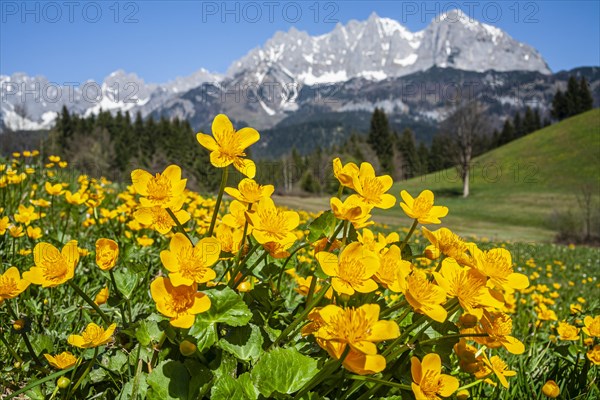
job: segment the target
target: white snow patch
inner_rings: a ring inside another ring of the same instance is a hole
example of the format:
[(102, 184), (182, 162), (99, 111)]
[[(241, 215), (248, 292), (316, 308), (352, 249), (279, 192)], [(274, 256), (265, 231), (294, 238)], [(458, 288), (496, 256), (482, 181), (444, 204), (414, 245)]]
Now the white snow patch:
[(415, 53), (414, 53), (400, 59), (395, 58), (392, 63), (405, 67), (413, 64), (417, 61), (418, 57), (419, 56)]
[(326, 72), (318, 76), (313, 75), (311, 67), (309, 70), (298, 75), (298, 80), (304, 84), (311, 85), (323, 83), (327, 83), (344, 82), (348, 80), (347, 71), (343, 70), (333, 72)]

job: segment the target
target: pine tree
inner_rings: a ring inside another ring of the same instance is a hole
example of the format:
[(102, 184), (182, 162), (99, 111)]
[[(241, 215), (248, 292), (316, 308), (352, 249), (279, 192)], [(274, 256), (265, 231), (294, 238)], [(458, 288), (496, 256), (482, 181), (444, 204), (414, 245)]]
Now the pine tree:
[(575, 77), (570, 75), (567, 85), (567, 90), (565, 98), (566, 100), (566, 105), (567, 117), (573, 116), (579, 113), (581, 109), (580, 101), (581, 101), (580, 95), (579, 91), (580, 87)]
[(527, 106), (525, 111), (523, 123), (523, 134), (526, 135), (535, 131), (536, 129), (536, 123), (534, 114), (532, 109), (528, 106)]
[(429, 150), (426, 145), (422, 142), (420, 142), (417, 151), (418, 156), (419, 160), (419, 164), (418, 175), (424, 175), (428, 173), (429, 172), (428, 168), (429, 156)]
[(498, 143), (496, 144), (499, 146), (506, 144), (513, 140), (514, 140), (515, 136), (514, 128), (509, 118), (507, 118), (504, 123), (503, 128), (500, 134)]
[(541, 118), (538, 107), (534, 111), (534, 132), (543, 128)]
[(579, 112), (584, 112), (593, 109), (593, 98), (590, 91), (588, 83), (585, 77), (582, 77), (580, 81), (579, 88)]
[(383, 172), (392, 173), (393, 169), (392, 160), (393, 156), (392, 137), (389, 127), (389, 122), (383, 110), (376, 107), (372, 115), (368, 138), (368, 142), (377, 155), (381, 165)]
[(514, 135), (514, 139), (522, 137), (524, 134), (524, 128), (520, 113), (518, 111), (513, 118)]
[(414, 177), (418, 173), (419, 163), (414, 136), (412, 131), (407, 127), (397, 141), (397, 148), (400, 152), (404, 163), (402, 167), (402, 179), (408, 179)]
[(556, 92), (552, 102), (552, 107), (551, 114), (554, 119), (560, 121), (568, 116), (567, 102), (565, 94), (559, 89)]

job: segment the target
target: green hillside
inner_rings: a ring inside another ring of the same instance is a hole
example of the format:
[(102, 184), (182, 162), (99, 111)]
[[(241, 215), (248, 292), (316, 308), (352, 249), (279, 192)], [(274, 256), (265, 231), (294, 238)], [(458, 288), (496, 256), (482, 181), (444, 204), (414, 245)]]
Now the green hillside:
[[(485, 154), (474, 160), (471, 177), (471, 196), (466, 199), (462, 198), (462, 183), (454, 168), (395, 184), (392, 193), (405, 189), (414, 195), (427, 188), (436, 194), (436, 203), (447, 205), (451, 210), (446, 220), (447, 224), (463, 235), (475, 234), (496, 238), (520, 240), (550, 240), (554, 234), (552, 223), (553, 215), (570, 209), (575, 213), (579, 212), (577, 197), (581, 195), (583, 186), (591, 187), (597, 197), (600, 190), (600, 109), (595, 109), (538, 131)], [(401, 218), (401, 210), (394, 210), (393, 215)]]
[[(400, 200), (399, 192), (404, 189), (415, 196), (425, 189), (431, 189), (436, 196), (436, 203), (450, 207), (450, 214), (444, 219), (445, 225), (464, 236), (474, 235), (494, 239), (521, 241), (552, 241), (556, 234), (556, 216), (570, 210), (576, 215), (582, 213), (577, 201), (584, 186), (592, 187), (597, 207), (600, 190), (600, 109), (596, 109), (537, 131), (474, 159), (471, 180), (471, 195), (467, 199), (462, 198), (462, 183), (455, 169), (449, 169), (395, 184), (391, 191)], [(276, 201), (281, 204), (311, 211), (318, 211), (328, 208), (328, 198), (306, 198), (280, 197)], [(375, 213), (375, 220), (395, 226), (410, 226), (410, 221), (398, 206), (390, 210)]]

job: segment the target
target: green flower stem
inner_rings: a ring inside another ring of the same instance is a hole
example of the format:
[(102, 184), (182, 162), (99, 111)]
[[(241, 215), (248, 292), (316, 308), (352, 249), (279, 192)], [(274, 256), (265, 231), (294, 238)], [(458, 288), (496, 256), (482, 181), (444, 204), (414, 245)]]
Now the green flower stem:
[(340, 183), (337, 194), (337, 198), (341, 199), (343, 193), (344, 187), (344, 186)]
[(12, 392), (8, 398), (9, 399), (15, 398), (21, 394), (26, 392), (48, 381), (51, 381), (70, 372), (76, 368), (76, 366), (73, 366), (46, 376), (29, 384), (22, 388), (14, 392)]
[(318, 278), (314, 275), (313, 274), (311, 281), (311, 284), (310, 284), (308, 293), (307, 294), (306, 301), (307, 307), (309, 303), (310, 304), (315, 291)]
[(349, 221), (345, 220), (343, 224), (343, 234), (342, 245), (345, 246), (346, 244), (349, 231)]
[(328, 251), (331, 246), (332, 246), (334, 242), (337, 237), (337, 235), (341, 232), (344, 227), (344, 222), (341, 222), (335, 230), (331, 236), (328, 240), (328, 242), (325, 247), (324, 250), (324, 251)]
[(223, 195), (226, 184), (227, 184), (229, 167), (228, 166), (223, 169), (222, 178), (217, 198), (210, 226), (206, 236), (208, 237), (212, 236), (214, 229), (216, 221)]
[(400, 246), (399, 245), (401, 252), (407, 244), (410, 238), (418, 225), (418, 221), (419, 220), (415, 219), (410, 229), (405, 238), (401, 243)]
[(192, 245), (194, 244), (192, 240), (188, 234), (185, 229), (178, 220), (174, 213), (170, 208), (166, 208), (167, 213), (168, 213), (173, 220), (180, 231), (181, 233), (185, 235)]
[[(27, 335), (24, 328), (21, 329), (16, 332), (21, 335), (26, 346), (29, 354), (36, 364), (40, 366), (43, 371), (47, 372), (43, 366), (44, 365), (40, 360), (36, 354)], [(10, 303), (6, 302), (6, 307), (11, 315), (15, 320), (19, 320), (17, 313), (13, 309)]]
[(42, 367), (43, 370), (47, 372), (43, 366), (43, 364), (36, 354), (30, 342), (26, 333), (22, 330), (20, 330), (19, 333), (22, 337), (26, 346), (28, 351), (35, 363)]
[(456, 390), (456, 393), (460, 391), (460, 390), (464, 390), (470, 388), (479, 384), (484, 381), (484, 379), (480, 379), (475, 381), (460, 387)]
[(69, 202), (69, 205), (67, 207), (65, 222), (65, 223), (62, 231), (60, 243), (64, 242), (64, 238), (65, 234), (68, 224), (71, 212), (72, 205)]
[(236, 282), (235, 280), (235, 276), (231, 276), (234, 280), (234, 284), (233, 284), (232, 288), (236, 289), (238, 285), (241, 284), (246, 277), (251, 274), (251, 273), (258, 264), (264, 260), (265, 260), (268, 255), (268, 251), (265, 251), (253, 265), (245, 270), (242, 274), (242, 275)]
[(94, 354), (88, 365), (86, 369), (72, 388), (69, 392), (68, 397), (67, 395), (67, 400), (71, 397), (79, 386), (83, 381), (84, 378), (88, 375), (96, 361), (98, 353), (98, 348), (97, 346), (94, 350)]
[(392, 306), (387, 308), (380, 313), (380, 319), (390, 314), (395, 311), (400, 309), (407, 305), (409, 303), (405, 300), (403, 300)]
[(6, 347), (9, 352), (12, 356), (17, 362), (21, 363), (24, 361), (23, 360), (15, 351), (7, 341), (4, 337), (4, 336), (1, 331), (0, 334), (0, 340)]
[(158, 355), (164, 343), (167, 338), (167, 336), (166, 332), (163, 332), (156, 347), (154, 347), (154, 352), (150, 363), (150, 367), (153, 368), (156, 366), (157, 358), (158, 360)]
[(376, 378), (368, 376), (356, 375), (348, 375), (348, 378), (359, 381), (373, 382), (382, 385), (390, 386), (404, 390), (412, 390), (411, 386), (383, 380)]
[(443, 260), (446, 258), (445, 255), (442, 255), (435, 270), (435, 272), (439, 272), (441, 268)]
[(277, 345), (285, 339), (286, 339), (290, 332), (291, 332), (295, 329), (297, 325), (304, 321), (310, 312), (323, 298), (329, 289), (331, 285), (326, 283), (313, 301), (313, 302), (309, 304), (301, 314), (289, 325), (287, 327), (271, 345), (269, 349)]
[[(236, 260), (239, 260), (243, 251), (246, 240), (247, 231), (248, 231), (249, 222), (247, 217), (244, 225), (242, 239), (238, 252), (236, 256)], [(252, 205), (253, 204), (249, 204), (247, 210), (247, 211), (251, 211)]]
[(249, 259), (252, 254), (261, 246), (258, 242), (255, 246), (253, 246), (243, 260), (242, 259), (234, 269), (230, 278), (228, 282), (228, 286), (233, 287), (233, 284), (237, 275), (241, 270)]
[(347, 344), (342, 355), (339, 359), (333, 359), (329, 360), (317, 374), (306, 384), (303, 387), (294, 397), (294, 400), (302, 398), (306, 393), (314, 387), (321, 382), (339, 368), (352, 348)]
[(278, 277), (277, 286), (277, 291), (280, 292), (280, 288), (283, 274), (285, 272), (285, 268), (293, 256), (300, 250), (310, 245), (310, 243), (302, 243), (302, 244), (298, 246), (295, 250), (292, 251), (285, 261), (282, 267)]
[(67, 281), (67, 282), (75, 292), (97, 312), (105, 323), (109, 326), (111, 323), (110, 319), (107, 316), (92, 299), (71, 280)]

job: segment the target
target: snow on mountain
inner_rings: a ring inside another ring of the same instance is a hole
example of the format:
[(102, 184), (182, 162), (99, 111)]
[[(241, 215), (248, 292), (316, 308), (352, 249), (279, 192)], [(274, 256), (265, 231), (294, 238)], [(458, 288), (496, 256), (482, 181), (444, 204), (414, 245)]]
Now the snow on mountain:
[(352, 20), (345, 25), (338, 24), (330, 33), (313, 37), (292, 27), (288, 32), (278, 32), (261, 47), (251, 50), (248, 54), (232, 64), (227, 73), (230, 78), (243, 73), (247, 80), (260, 82), (263, 75), (255, 72), (276, 64), (288, 70), (298, 82), (309, 85), (340, 82), (359, 77), (376, 80), (402, 76), (418, 71), (422, 71), (435, 66), (482, 72), (486, 70), (508, 71), (517, 70), (538, 71), (548, 75), (551, 71), (538, 52), (529, 46), (516, 41), (500, 29), (477, 21), (458, 10), (452, 10), (435, 18), (425, 30), (413, 33), (394, 20), (379, 17), (374, 13), (364, 22)]
[(5, 127), (15, 130), (29, 130), (48, 129), (53, 126), (56, 116), (65, 105), (72, 112), (86, 116), (97, 113), (101, 110), (113, 112), (141, 112), (142, 116), (147, 116), (156, 108), (161, 106), (171, 98), (207, 82), (220, 82), (224, 77), (219, 74), (213, 74), (203, 68), (186, 77), (180, 77), (161, 85), (146, 82), (134, 73), (128, 73), (122, 70), (117, 70), (106, 77), (101, 84), (90, 80), (76, 84), (71, 82), (62, 84), (51, 82), (43, 76), (29, 76), (23, 73), (15, 73), (10, 76), (0, 75), (0, 120)]

